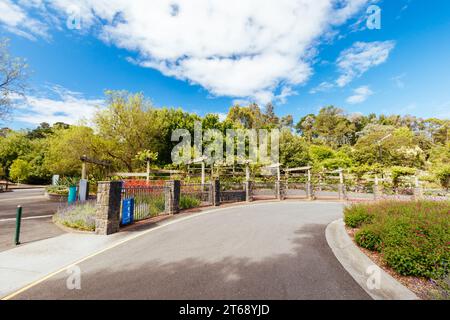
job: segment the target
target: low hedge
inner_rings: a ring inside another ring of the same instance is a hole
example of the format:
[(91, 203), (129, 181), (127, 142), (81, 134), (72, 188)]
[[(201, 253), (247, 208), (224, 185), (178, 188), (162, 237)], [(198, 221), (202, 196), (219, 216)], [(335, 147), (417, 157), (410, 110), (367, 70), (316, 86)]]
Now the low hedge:
[(380, 252), (385, 262), (401, 275), (425, 277), (439, 280), (449, 274), (448, 264), (450, 259), (450, 202), (417, 201), (415, 202), (385, 201), (368, 204), (355, 204), (345, 209), (345, 221), (348, 227), (359, 228), (355, 235), (355, 241), (362, 247), (374, 251)]

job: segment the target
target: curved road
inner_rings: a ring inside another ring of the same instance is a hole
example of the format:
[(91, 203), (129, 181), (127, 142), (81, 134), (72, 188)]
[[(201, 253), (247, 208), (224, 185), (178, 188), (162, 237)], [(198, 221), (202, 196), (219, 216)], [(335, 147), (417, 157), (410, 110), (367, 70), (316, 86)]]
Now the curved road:
[(81, 290), (68, 290), (66, 286), (67, 274), (62, 272), (22, 293), (15, 299), (370, 299), (364, 291), (343, 268), (334, 256), (325, 239), (325, 229), (328, 223), (342, 217), (342, 204), (336, 203), (275, 202), (223, 209), (184, 220), (147, 233), (135, 239), (93, 257), (81, 263)]

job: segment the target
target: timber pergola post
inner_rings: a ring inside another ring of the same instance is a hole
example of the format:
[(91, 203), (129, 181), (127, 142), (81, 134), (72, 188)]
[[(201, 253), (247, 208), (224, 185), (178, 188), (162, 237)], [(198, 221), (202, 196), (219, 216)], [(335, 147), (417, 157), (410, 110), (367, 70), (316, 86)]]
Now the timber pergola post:
[(339, 194), (339, 200), (346, 200), (346, 189), (345, 187), (343, 170), (341, 167), (339, 170), (338, 168), (339, 178), (338, 192)]
[(277, 199), (279, 200), (283, 200), (284, 198), (284, 193), (283, 188), (281, 182), (281, 165), (280, 163), (276, 163), (266, 167), (264, 168), (269, 169), (274, 169), (274, 167), (277, 171), (277, 178), (275, 184), (275, 194)]
[(246, 174), (245, 181), (244, 185), (245, 183), (246, 198), (246, 202), (251, 202), (253, 201), (252, 190), (252, 184), (250, 176), (250, 164), (253, 161), (247, 160), (245, 162), (245, 176)]
[[(306, 172), (307, 177), (307, 181), (305, 185), (305, 190), (307, 199), (309, 200), (313, 200), (313, 191), (311, 179), (311, 171), (312, 167), (310, 166), (305, 166), (307, 167), (288, 168), (284, 170), (286, 175), (286, 180), (289, 176), (289, 173), (294, 172)], [(288, 190), (288, 180), (287, 180), (286, 187)]]
[[(188, 162), (188, 165), (192, 164), (196, 164), (200, 163), (201, 165), (201, 187), (202, 191), (204, 190), (204, 186), (206, 183), (206, 166), (205, 161), (209, 160), (207, 156), (201, 156), (201, 157), (194, 159)], [(212, 177), (213, 165), (211, 165), (211, 179)]]

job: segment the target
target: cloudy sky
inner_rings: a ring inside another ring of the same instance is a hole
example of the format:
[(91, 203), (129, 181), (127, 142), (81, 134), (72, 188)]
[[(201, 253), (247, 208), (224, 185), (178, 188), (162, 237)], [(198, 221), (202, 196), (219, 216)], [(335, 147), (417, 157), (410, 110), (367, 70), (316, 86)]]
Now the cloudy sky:
[[(293, 114), (296, 120), (331, 103), (350, 112), (411, 114), (423, 117), (450, 117), (450, 40), (450, 1), (398, 0), (393, 1), (343, 0), (76, 0), (0, 0), (0, 36), (9, 38), (13, 54), (27, 59), (30, 71), (30, 92), (26, 101), (19, 101), (13, 122), (7, 125), (16, 128), (30, 128), (43, 121), (73, 123), (92, 114), (103, 102), (103, 92), (108, 89), (142, 92), (157, 106), (181, 107), (201, 115), (211, 112), (224, 114), (233, 103), (256, 102), (263, 105), (272, 100), (278, 114)], [(375, 21), (369, 17), (377, 7), (381, 10), (381, 29), (371, 27)]]

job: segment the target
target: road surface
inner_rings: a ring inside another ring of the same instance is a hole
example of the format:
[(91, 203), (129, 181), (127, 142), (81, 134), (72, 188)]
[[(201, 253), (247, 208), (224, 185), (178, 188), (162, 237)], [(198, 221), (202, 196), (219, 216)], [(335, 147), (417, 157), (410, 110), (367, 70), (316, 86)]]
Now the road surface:
[(47, 200), (44, 196), (44, 189), (21, 189), (19, 190), (15, 190), (11, 192), (0, 193), (0, 220), (10, 218), (14, 218), (16, 214), (16, 209), (19, 204), (23, 207), (23, 217), (33, 217), (54, 214), (60, 203)]
[(185, 220), (145, 233), (139, 237), (87, 259), (78, 265), (81, 271), (81, 290), (68, 290), (67, 285), (68, 274), (64, 270), (15, 297), (17, 299), (370, 299), (365, 292), (345, 270), (335, 258), (325, 239), (325, 229), (328, 223), (342, 217), (342, 204), (336, 203), (276, 202), (222, 209)]
[(53, 224), (50, 216), (54, 214), (60, 205), (58, 202), (54, 202), (47, 200), (44, 196), (44, 189), (16, 189), (11, 192), (0, 193), (0, 252), (14, 247), (13, 241), (15, 230), (15, 221), (17, 206), (20, 205), (23, 207), (23, 217), (21, 233), (21, 244), (25, 244), (62, 234), (64, 232)]

